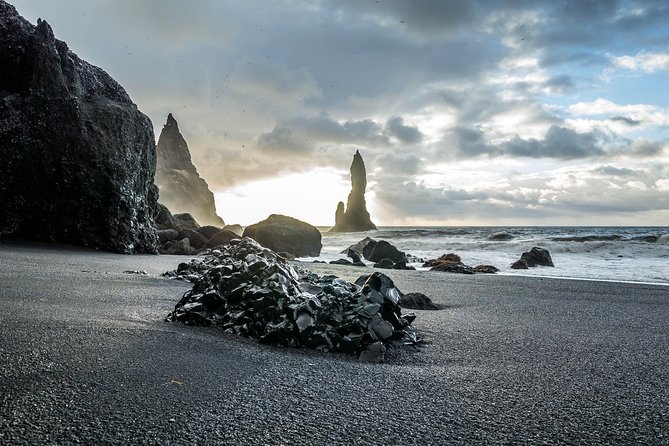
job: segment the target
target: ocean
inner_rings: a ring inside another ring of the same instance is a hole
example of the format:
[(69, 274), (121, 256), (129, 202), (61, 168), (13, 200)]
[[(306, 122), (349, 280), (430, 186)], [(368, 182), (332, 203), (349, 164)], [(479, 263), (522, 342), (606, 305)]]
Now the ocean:
[[(630, 282), (656, 283), (669, 285), (669, 227), (382, 227), (373, 231), (349, 233), (328, 233), (329, 228), (321, 227), (323, 248), (319, 258), (300, 259), (306, 261), (316, 260), (329, 261), (347, 257), (340, 252), (365, 237), (386, 240), (408, 254), (425, 259), (432, 259), (446, 253), (457, 253), (466, 265), (491, 264), (500, 269), (500, 274)], [(534, 246), (546, 248), (551, 254), (555, 267), (538, 267), (527, 270), (514, 270), (509, 267), (521, 254)], [(418, 269), (422, 269), (421, 263), (412, 263)]]

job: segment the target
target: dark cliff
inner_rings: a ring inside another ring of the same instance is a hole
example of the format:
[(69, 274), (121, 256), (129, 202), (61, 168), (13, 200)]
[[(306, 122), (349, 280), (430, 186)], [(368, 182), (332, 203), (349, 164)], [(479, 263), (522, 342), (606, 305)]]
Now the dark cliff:
[(56, 39), (50, 26), (39, 19), (36, 27), (18, 14), (14, 7), (0, 0), (0, 234), (31, 239), (72, 243), (119, 252), (156, 252), (157, 244), (154, 223), (157, 201), (157, 189), (154, 184), (155, 162), (155, 142), (150, 119), (140, 112), (122, 87), (101, 69), (82, 60), (69, 50), (65, 43)]
[(377, 229), (370, 217), (369, 213), (366, 208), (365, 194), (366, 184), (366, 170), (364, 162), (359, 152), (360, 151), (356, 151), (350, 168), (351, 176), (352, 188), (348, 198), (346, 208), (343, 202), (339, 202), (335, 214), (335, 225), (330, 232), (347, 232), (364, 231)]
[(186, 142), (179, 130), (177, 122), (170, 113), (162, 130), (156, 147), (158, 160), (157, 161), (156, 182), (160, 191), (160, 202), (165, 205), (174, 213), (190, 213), (199, 224), (224, 227), (224, 221), (217, 215), (215, 206), (214, 197), (205, 180), (201, 178), (192, 162), (190, 153)]

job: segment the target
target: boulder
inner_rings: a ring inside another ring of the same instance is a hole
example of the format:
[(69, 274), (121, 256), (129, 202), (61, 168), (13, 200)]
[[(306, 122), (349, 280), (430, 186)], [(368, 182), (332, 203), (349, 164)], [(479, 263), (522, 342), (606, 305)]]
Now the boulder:
[(255, 240), (263, 246), (277, 252), (284, 251), (291, 253), (297, 257), (312, 256), (319, 256), (322, 247), (321, 240), (322, 237), (320, 231), (314, 226), (291, 217), (276, 214), (272, 214), (267, 219), (253, 225), (249, 226), (244, 230), (243, 237), (249, 237)]
[(428, 267), (433, 271), (449, 272), (453, 273), (468, 274), (474, 274), (474, 268), (470, 266), (463, 264), (460, 257), (457, 254), (449, 253), (443, 255), (436, 259), (427, 260), (423, 265), (424, 267)]
[(204, 246), (205, 249), (212, 249), (220, 246), (229, 244), (232, 240), (240, 238), (236, 234), (227, 230), (222, 229), (212, 237), (208, 240)]
[(176, 222), (177, 229), (190, 229), (195, 231), (201, 227), (196, 220), (195, 220), (191, 214), (187, 213), (182, 213), (178, 214), (174, 214), (173, 216)]
[(526, 269), (529, 267), (543, 266), (554, 267), (554, 265), (551, 257), (549, 251), (543, 248), (533, 247), (530, 251), (522, 253), (520, 259), (511, 266), (512, 269)]
[(448, 253), (443, 255), (436, 259), (427, 260), (423, 265), (423, 267), (433, 267), (445, 263), (453, 264), (457, 264), (461, 263), (461, 257), (456, 254), (452, 253)]
[(443, 306), (433, 303), (429, 297), (424, 294), (420, 293), (409, 293), (400, 295), (399, 303), (400, 307), (408, 309), (427, 310), (438, 310), (443, 309)]
[(179, 233), (180, 232), (175, 229), (160, 229), (162, 230), (157, 230), (156, 233), (160, 242), (160, 243), (164, 243), (168, 241), (172, 241), (178, 239), (179, 237)]
[(359, 152), (360, 151), (356, 151), (350, 168), (351, 176), (352, 188), (348, 198), (346, 208), (343, 202), (339, 202), (335, 214), (335, 226), (329, 231), (334, 232), (351, 232), (372, 230), (377, 228), (371, 221), (369, 213), (366, 208), (366, 204), (364, 195), (366, 187), (366, 170), (364, 162)]
[(215, 226), (207, 225), (199, 228), (196, 231), (204, 236), (206, 240), (208, 240), (219, 232), (223, 229)]
[(160, 250), (161, 254), (174, 255), (194, 255), (196, 251), (190, 244), (189, 238), (184, 238), (177, 241), (171, 242), (167, 242)]
[(390, 259), (385, 258), (387, 259), (382, 259), (373, 265), (373, 267), (383, 269), (393, 269), (394, 265), (394, 262)]
[(232, 224), (228, 225), (225, 225), (223, 229), (235, 233), (238, 237), (242, 237), (243, 235), (243, 228), (241, 225), (237, 224)]
[(494, 274), (500, 271), (498, 268), (492, 265), (478, 265), (474, 267), (474, 269), (475, 273)]
[(179, 238), (188, 238), (190, 245), (196, 250), (203, 249), (208, 240), (204, 235), (195, 230), (184, 228), (179, 231)]
[(371, 242), (366, 245), (363, 254), (368, 261), (377, 262), (383, 259), (389, 259), (395, 262), (406, 262), (406, 256), (404, 252), (400, 251), (390, 243), (384, 240), (380, 240), (373, 244)]
[(352, 262), (357, 263), (362, 263), (362, 260), (359, 253), (353, 250), (349, 249), (347, 252), (347, 257), (351, 258)]
[(122, 253), (142, 252), (156, 253), (158, 244), (154, 223), (157, 207), (158, 191), (154, 184), (156, 158), (153, 126), (149, 118), (140, 112), (122, 87), (105, 72), (81, 59), (69, 49), (66, 43), (57, 39), (47, 21), (38, 20), (36, 27), (19, 15), (15, 8), (4, 1), (0, 2), (0, 235), (89, 246)]
[(178, 229), (178, 223), (170, 211), (164, 204), (158, 203), (158, 211), (155, 220), (155, 222), (157, 229)]
[(376, 241), (369, 237), (365, 237), (365, 238), (345, 249), (340, 253), (345, 254), (350, 257), (351, 255), (348, 253), (352, 251), (355, 252), (359, 255), (363, 255), (363, 251), (366, 245), (372, 242), (376, 243)]
[(515, 237), (514, 236), (506, 232), (499, 232), (491, 234), (487, 237), (487, 239), (493, 241), (507, 241), (511, 240)]
[(194, 219), (203, 224), (223, 227), (225, 223), (217, 213), (213, 194), (210, 190), (207, 183), (199, 174), (192, 161), (188, 146), (179, 129), (177, 120), (169, 113), (166, 122), (161, 132), (156, 146), (157, 158), (157, 164), (155, 180), (160, 192), (160, 201), (176, 212), (186, 212), (192, 215)]

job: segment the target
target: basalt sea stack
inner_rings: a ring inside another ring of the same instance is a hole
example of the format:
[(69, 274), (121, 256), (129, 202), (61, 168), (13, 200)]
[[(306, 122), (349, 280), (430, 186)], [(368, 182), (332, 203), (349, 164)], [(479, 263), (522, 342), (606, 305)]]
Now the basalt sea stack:
[(158, 192), (154, 182), (156, 160), (154, 136), (150, 119), (140, 112), (122, 87), (102, 70), (82, 60), (67, 48), (66, 43), (55, 39), (51, 26), (39, 19), (36, 27), (19, 15), (14, 7), (0, 0), (0, 234), (39, 240), (67, 242), (119, 252), (156, 252), (157, 244), (154, 222)]
[(335, 225), (330, 232), (347, 232), (364, 231), (376, 229), (376, 226), (372, 222), (368, 213), (364, 196), (366, 187), (366, 170), (364, 162), (359, 152), (360, 151), (356, 151), (350, 169), (351, 174), (352, 188), (348, 198), (346, 208), (343, 202), (339, 202), (335, 214)]
[(156, 182), (160, 191), (160, 202), (165, 205), (174, 213), (190, 213), (200, 225), (210, 225), (220, 227), (224, 227), (224, 221), (217, 215), (215, 206), (214, 197), (205, 180), (201, 178), (192, 162), (190, 153), (186, 142), (179, 130), (177, 122), (170, 113), (162, 130), (156, 147), (157, 158)]

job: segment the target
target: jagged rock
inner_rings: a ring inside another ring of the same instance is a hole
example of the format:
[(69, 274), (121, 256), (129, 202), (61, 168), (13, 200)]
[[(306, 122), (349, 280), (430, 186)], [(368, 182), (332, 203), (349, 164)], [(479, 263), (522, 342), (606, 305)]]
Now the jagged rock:
[(341, 252), (343, 254), (348, 254), (346, 255), (350, 257), (350, 256), (349, 252), (353, 251), (354, 252), (361, 256), (363, 255), (363, 251), (366, 245), (372, 242), (376, 243), (376, 241), (369, 237), (365, 237), (365, 238), (353, 245), (352, 245)]
[(220, 246), (229, 244), (232, 240), (240, 238), (236, 234), (227, 230), (222, 229), (207, 241), (204, 247), (206, 249), (212, 249)]
[(179, 231), (179, 238), (187, 238), (190, 244), (195, 250), (199, 250), (204, 248), (208, 240), (205, 236), (198, 232), (198, 231), (186, 228), (184, 228)]
[(156, 229), (178, 229), (178, 223), (170, 211), (164, 204), (158, 203), (158, 212), (155, 219)]
[(543, 248), (534, 247), (528, 252), (521, 253), (521, 258), (510, 267), (513, 269), (527, 269), (528, 267), (545, 266), (554, 267), (554, 265), (551, 257), (549, 251)]
[(415, 345), (419, 341), (411, 324), (415, 318), (414, 314), (403, 315), (398, 305), (399, 293), (390, 278), (379, 273), (370, 274), (359, 287), (334, 276), (320, 277), (311, 272), (296, 269), (272, 251), (261, 246), (253, 240), (246, 238), (234, 241), (223, 249), (214, 251), (203, 259), (180, 264), (176, 270), (164, 274), (171, 277), (195, 281), (193, 288), (185, 294), (168, 316), (168, 320), (201, 325), (217, 324), (226, 332), (250, 337), (264, 343), (295, 347), (304, 346), (324, 351), (341, 352), (360, 355), (361, 360), (383, 361), (386, 347), (396, 345)]
[(214, 196), (205, 180), (201, 178), (192, 162), (190, 152), (186, 142), (179, 130), (177, 122), (170, 113), (159, 137), (156, 147), (157, 156), (156, 183), (160, 191), (160, 201), (174, 212), (189, 213), (201, 224), (223, 227), (225, 223), (217, 214), (214, 200)]
[(352, 188), (345, 208), (343, 201), (338, 203), (335, 215), (335, 225), (330, 232), (347, 232), (364, 231), (377, 229), (371, 220), (367, 209), (364, 195), (366, 187), (366, 170), (364, 162), (359, 152), (360, 151), (356, 151), (350, 169), (351, 175)]
[(154, 224), (158, 194), (154, 182), (156, 155), (151, 120), (139, 111), (124, 89), (104, 71), (82, 60), (70, 50), (65, 42), (56, 39), (50, 25), (39, 19), (36, 27), (19, 15), (13, 6), (0, 0), (0, 234), (37, 240), (65, 242), (124, 253), (141, 252), (155, 253), (158, 245)]
[(191, 246), (188, 238), (184, 238), (177, 241), (171, 242), (167, 242), (160, 250), (161, 254), (174, 255), (191, 255), (195, 254), (196, 250)]
[(195, 231), (201, 227), (191, 214), (187, 213), (182, 213), (180, 214), (174, 214), (173, 217), (176, 223), (177, 229), (190, 229)]
[(212, 239), (211, 238), (222, 230), (223, 229), (215, 226), (207, 225), (199, 228), (196, 231), (204, 236), (206, 240)]
[(474, 267), (474, 269), (475, 273), (494, 274), (500, 271), (498, 268), (492, 265), (478, 265)]
[(319, 230), (311, 225), (291, 217), (276, 214), (272, 214), (267, 219), (253, 225), (249, 226), (244, 230), (243, 237), (249, 237), (255, 240), (263, 246), (277, 252), (283, 251), (291, 253), (297, 257), (312, 256), (318, 256), (322, 247), (321, 240), (322, 236)]
[(400, 307), (409, 309), (426, 310), (439, 310), (443, 308), (443, 306), (433, 303), (429, 297), (424, 294), (420, 293), (409, 293), (400, 295), (399, 303)]
[(243, 228), (241, 225), (237, 224), (232, 224), (228, 225), (225, 225), (223, 229), (235, 233), (238, 237), (242, 237), (243, 235)]
[(160, 242), (163, 243), (170, 241), (176, 240), (179, 236), (179, 232), (175, 229), (164, 229), (160, 230), (157, 230), (156, 233)]

